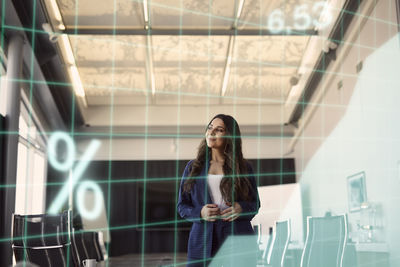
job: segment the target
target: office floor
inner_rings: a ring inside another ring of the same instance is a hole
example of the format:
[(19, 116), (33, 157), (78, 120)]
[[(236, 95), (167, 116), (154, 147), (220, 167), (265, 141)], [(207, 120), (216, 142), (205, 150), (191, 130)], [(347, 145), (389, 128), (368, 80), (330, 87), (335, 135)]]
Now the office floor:
[[(127, 266), (143, 266), (150, 267), (173, 266), (186, 266), (187, 257), (186, 253), (176, 253), (176, 264), (174, 264), (174, 254), (162, 253), (155, 253), (153, 254), (145, 254), (143, 260), (141, 254), (131, 254), (115, 257), (109, 258), (108, 262), (102, 262), (97, 265), (103, 267), (108, 266), (112, 267), (117, 266), (123, 267)], [(142, 265), (142, 260), (144, 261)]]

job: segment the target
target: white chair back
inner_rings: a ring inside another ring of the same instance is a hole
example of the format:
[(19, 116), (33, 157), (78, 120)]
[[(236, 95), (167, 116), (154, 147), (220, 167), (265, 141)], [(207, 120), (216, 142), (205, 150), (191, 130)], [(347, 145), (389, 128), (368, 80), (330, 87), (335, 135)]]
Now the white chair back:
[(279, 221), (275, 223), (275, 230), (273, 236), (271, 247), (268, 254), (268, 261), (267, 259), (268, 264), (274, 267), (284, 267), (284, 260), (290, 239), (291, 233), (290, 220), (286, 220), (284, 221)]
[(343, 259), (345, 247), (347, 240), (347, 219), (346, 215), (339, 215), (341, 216), (317, 217), (307, 217), (307, 235), (300, 266), (303, 267), (318, 267), (322, 266), (327, 267), (343, 267)]

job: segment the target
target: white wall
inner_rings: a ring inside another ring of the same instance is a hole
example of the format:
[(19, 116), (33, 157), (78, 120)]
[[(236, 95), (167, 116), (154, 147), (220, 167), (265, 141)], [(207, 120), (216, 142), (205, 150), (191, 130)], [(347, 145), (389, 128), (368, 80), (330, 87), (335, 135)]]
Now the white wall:
[(300, 185), (296, 183), (294, 184), (288, 184), (269, 186), (263, 186), (258, 188), (260, 200), (260, 208), (258, 214), (253, 218), (252, 223), (254, 225), (261, 225), (261, 229), (263, 237), (262, 242), (266, 244), (266, 237), (269, 233), (269, 227), (273, 227), (276, 221), (280, 221), (290, 219), (291, 229), (291, 242), (299, 244), (303, 243), (303, 223), (302, 206), (300, 190)]
[[(397, 205), (399, 199), (400, 183), (398, 164), (400, 160), (400, 126), (399, 122), (400, 112), (400, 38), (397, 34), (395, 7), (394, 1), (380, 0), (372, 12), (368, 15), (366, 24), (361, 26), (358, 36), (354, 41), (346, 39), (351, 47), (349, 52), (337, 70), (327, 70), (333, 72), (333, 80), (324, 88), (325, 94), (312, 118), (301, 135), (295, 147), (297, 172), (302, 191), (304, 215), (321, 216), (327, 211), (337, 214), (349, 212), (346, 183), (347, 177), (361, 171), (365, 171), (368, 201), (383, 205), (383, 236), (377, 238), (388, 244), (390, 255), (391, 266), (400, 266), (400, 259), (398, 255), (400, 248), (400, 210)], [(359, 213), (349, 213), (351, 231), (355, 231), (355, 224), (359, 217)], [(358, 75), (355, 66), (363, 60), (363, 69)], [(337, 83), (343, 80), (343, 87), (338, 90)], [(352, 27), (358, 27), (361, 19), (354, 22)], [(323, 79), (328, 79), (328, 75)]]
[(187, 105), (155, 106), (151, 105), (147, 106), (115, 106), (112, 108), (105, 106), (97, 106), (82, 110), (86, 123), (94, 127), (99, 126), (103, 126), (108, 127), (111, 123), (113, 127), (124, 126), (168, 126), (175, 125), (183, 126), (206, 125), (215, 114), (222, 113), (233, 115), (240, 125), (282, 125), (284, 122), (284, 110), (281, 105), (264, 104), (265, 99), (261, 99), (256, 101), (248, 101), (251, 103), (244, 105), (211, 105), (207, 106), (199, 105)]
[[(178, 160), (182, 159), (187, 160), (196, 158), (197, 153), (197, 149), (200, 143), (201, 139), (193, 138), (182, 138), (178, 139), (172, 138), (148, 138), (147, 141), (143, 138), (113, 138), (110, 143), (110, 139), (101, 139), (101, 146), (99, 150), (96, 154), (94, 160)], [(242, 139), (242, 146), (244, 157), (249, 159), (280, 158), (293, 157), (293, 155), (287, 155), (289, 138), (261, 138), (255, 137)], [(78, 150), (78, 154), (83, 154), (90, 140), (82, 140), (77, 142)]]

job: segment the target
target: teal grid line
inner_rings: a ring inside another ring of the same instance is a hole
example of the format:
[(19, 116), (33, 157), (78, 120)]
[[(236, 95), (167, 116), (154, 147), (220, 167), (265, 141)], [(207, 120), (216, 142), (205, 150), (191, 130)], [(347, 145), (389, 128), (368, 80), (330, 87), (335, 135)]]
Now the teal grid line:
[[(73, 108), (71, 113), (72, 119), (69, 132), (73, 137), (87, 137), (89, 136), (107, 138), (109, 142), (108, 169), (108, 179), (95, 182), (99, 184), (107, 184), (108, 191), (107, 214), (107, 220), (110, 224), (111, 192), (110, 188), (115, 184), (122, 183), (136, 183), (143, 182), (144, 186), (143, 205), (143, 218), (141, 224), (119, 226), (115, 227), (111, 225), (106, 229), (100, 228), (99, 229), (114, 231), (126, 229), (142, 228), (142, 258), (141, 265), (145, 266), (146, 241), (145, 234), (148, 227), (157, 225), (170, 224), (174, 226), (174, 253), (173, 266), (179, 266), (186, 263), (177, 263), (178, 237), (177, 239), (178, 224), (185, 221), (179, 219), (176, 213), (174, 219), (175, 220), (152, 223), (146, 222), (146, 204), (147, 196), (146, 184), (159, 181), (175, 181), (175, 207), (180, 178), (178, 160), (180, 153), (179, 145), (180, 143), (180, 138), (199, 138), (204, 136), (200, 134), (182, 134), (181, 124), (176, 124), (176, 134), (154, 134), (150, 132), (147, 123), (145, 125), (145, 130), (143, 134), (133, 133), (121, 133), (115, 132), (113, 120), (115, 107), (114, 100), (114, 94), (118, 91), (147, 92), (145, 107), (146, 109), (146, 122), (148, 121), (149, 111), (151, 104), (151, 88), (147, 85), (144, 89), (136, 88), (119, 88), (114, 86), (115, 72), (115, 44), (119, 42), (118, 37), (115, 33), (117, 29), (117, 13), (114, 11), (113, 24), (113, 28), (114, 34), (110, 36), (109, 41), (114, 44), (111, 76), (112, 78), (109, 126), (109, 131), (99, 132), (80, 132), (74, 125), (76, 107), (75, 102), (76, 98), (74, 94), (71, 104)], [(175, 154), (177, 159), (175, 163), (175, 176), (151, 178), (147, 177), (147, 165), (145, 159), (144, 168), (144, 179), (138, 179), (131, 178), (127, 179), (118, 179), (114, 180), (111, 173), (112, 167), (112, 162), (113, 140), (120, 137), (135, 138), (143, 138), (145, 143), (144, 157), (147, 158), (148, 152), (148, 143), (150, 138), (177, 138), (178, 149)], [(234, 110), (233, 114), (237, 116), (236, 111), (237, 106), (236, 101), (245, 99), (254, 101), (258, 108), (258, 121), (261, 122), (263, 103), (272, 103), (281, 104), (285, 101), (281, 101), (270, 99), (259, 99), (261, 95), (259, 89), (258, 98), (237, 97), (237, 85), (233, 82), (233, 96), (216, 96), (210, 93), (210, 87), (209, 83), (207, 93), (199, 94), (184, 92), (182, 86), (180, 79), (176, 91), (157, 92), (158, 94), (175, 95), (178, 97), (177, 111), (177, 121), (180, 121), (183, 104), (181, 102), (181, 97), (186, 95), (193, 96), (203, 96), (207, 98), (207, 116), (210, 112), (210, 99), (232, 99), (234, 103)], [(257, 131), (256, 135), (247, 136), (243, 134), (242, 138), (255, 138), (259, 144), (257, 154), (261, 155), (261, 141), (264, 139), (279, 140), (280, 144), (280, 154), (284, 155), (284, 141), (291, 138), (284, 135), (284, 128), (281, 124), (279, 134), (271, 135), (263, 135), (260, 123), (257, 126)], [(185, 12), (198, 15), (207, 16), (209, 21), (208, 29), (211, 31), (211, 18), (226, 19), (233, 22), (234, 20), (223, 17), (211, 15), (211, 0), (209, 2), (209, 13), (204, 13), (182, 8), (182, 0), (180, 0), (180, 7), (167, 6), (160, 3), (153, 2), (152, 5), (181, 12), (180, 13), (180, 31), (182, 31), (182, 14)], [(36, 29), (36, 24), (31, 28), (21, 28), (5, 25), (3, 20), (1, 32), (1, 47), (4, 48), (4, 31), (10, 29), (32, 33), (32, 46), (34, 51), (35, 43), (34, 35), (43, 33), (43, 31)], [(323, 134), (321, 136), (311, 135), (302, 132), (298, 140), (302, 149), (302, 156), (299, 162), (302, 163), (302, 171), (305, 167), (304, 158), (304, 151), (306, 151), (307, 141), (312, 140), (323, 140), (327, 137)], [(353, 108), (357, 110), (358, 106), (350, 107), (346, 105), (326, 103), (324, 99), (323, 103), (317, 102), (304, 101), (305, 100), (295, 103), (305, 104), (318, 107), (322, 109), (322, 114), (326, 115), (329, 111), (329, 108)], [(303, 171), (293, 172), (284, 172), (283, 167), (283, 159), (281, 159), (280, 170), (278, 173), (261, 173), (259, 164), (255, 174), (259, 183), (260, 176), (271, 176), (279, 174), (282, 183), (284, 175), (295, 174), (300, 177), (304, 172)], [(30, 91), (29, 100), (31, 107), (34, 86), (44, 82), (33, 80), (33, 63), (31, 63), (31, 73), (30, 79), (18, 79), (14, 82), (23, 82), (29, 84)], [(379, 19), (374, 16), (365, 16), (356, 12), (350, 12), (346, 10), (342, 10), (343, 13), (349, 13), (357, 15), (358, 19), (367, 18), (375, 23), (385, 23), (388, 27), (396, 25), (388, 20)], [(340, 41), (341, 44), (348, 44), (358, 48), (358, 61), (360, 58), (360, 49), (365, 48), (373, 50), (378, 49), (373, 46), (367, 46), (360, 44), (360, 39), (354, 43)], [(313, 71), (340, 76), (342, 78), (359, 76), (343, 72), (342, 67), (337, 72), (333, 72), (313, 69)], [(179, 48), (174, 50), (179, 51), (180, 57), (178, 61), (178, 72), (181, 73), (182, 63), (181, 56), (186, 53), (193, 54), (193, 51), (181, 51), (180, 45)], [(390, 113), (388, 109), (370, 106), (362, 108), (365, 110), (374, 110), (384, 113)], [(250, 62), (259, 65), (258, 71), (260, 76), (262, 66), (269, 64), (262, 61), (260, 56), (258, 60)], [(209, 77), (211, 65), (210, 59), (213, 55), (211, 53), (210, 47), (208, 47), (208, 53), (204, 55), (208, 60), (208, 73)], [(298, 67), (288, 65), (283, 55), (281, 62), (283, 64), (271, 64), (282, 68), (289, 67)], [(70, 83), (62, 83), (47, 81), (43, 83), (50, 85), (72, 86)], [(400, 139), (392, 138), (383, 138), (374, 140), (384, 142), (398, 142)], [(75, 25), (78, 26), (78, 20), (79, 10), (78, 1), (76, 1), (75, 14)], [(323, 119), (320, 126), (321, 132), (325, 133), (327, 126), (327, 122)], [(61, 182), (44, 183), (46, 188), (64, 184)], [(19, 134), (18, 132), (1, 131), (0, 136)], [(84, 83), (84, 87), (91, 88), (109, 88), (105, 86), (97, 86)], [(38, 135), (49, 136), (53, 132), (38, 131)], [(17, 185), (0, 185), (0, 189), (7, 188), (15, 188)], [(367, 141), (372, 139), (367, 137), (360, 137), (358, 141)], [(244, 59), (234, 58), (235, 62), (249, 62)], [(29, 111), (29, 126), (32, 122), (32, 113)], [(263, 26), (262, 20), (257, 24), (252, 23), (257, 27)], [(136, 44), (127, 42), (126, 44), (134, 47), (138, 47)], [(368, 79), (375, 80), (380, 80), (379, 77), (368, 77)], [(76, 37), (80, 28), (74, 27)], [(279, 115), (283, 118), (284, 114), (283, 107)], [(0, 239), (0, 242), (6, 242), (11, 239)], [(34, 238), (34, 236), (24, 236), (25, 239)], [(261, 82), (258, 76), (258, 86), (261, 87)], [(116, 10), (116, 0), (114, 0), (114, 10)], [(397, 83), (398, 79), (394, 81), (387, 81), (388, 83), (393, 82)], [(79, 38), (89, 38), (85, 36), (79, 36)], [(150, 49), (157, 48), (153, 44)], [(305, 110), (304, 104), (302, 105), (303, 113)], [(109, 244), (107, 244), (107, 252), (109, 252)], [(81, 182), (78, 182), (75, 186), (79, 186)], [(3, 11), (5, 4), (5, 0), (3, 3)], [(148, 34), (151, 36), (151, 28)], [(210, 38), (210, 34), (204, 38)], [(132, 2), (143, 2), (134, 0)], [(376, 27), (374, 34), (376, 37)], [(327, 76), (323, 76), (324, 81)], [(282, 78), (281, 83), (285, 83)], [(389, 168), (384, 170), (389, 172)], [(164, 50), (170, 50), (165, 47)], [(258, 163), (261, 161), (258, 157)], [(379, 262), (377, 261), (370, 264)]]

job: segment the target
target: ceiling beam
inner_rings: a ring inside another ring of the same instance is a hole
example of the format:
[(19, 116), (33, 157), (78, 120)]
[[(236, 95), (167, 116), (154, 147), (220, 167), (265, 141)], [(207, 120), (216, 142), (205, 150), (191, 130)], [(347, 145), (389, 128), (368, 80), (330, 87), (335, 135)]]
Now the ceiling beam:
[[(113, 138), (123, 139), (130, 138), (169, 138), (173, 137), (188, 138), (200, 138), (204, 135), (205, 129), (205, 125), (189, 125), (185, 126), (177, 125), (152, 125), (150, 126), (123, 126), (113, 127), (112, 132)], [(265, 124), (261, 125), (240, 125), (241, 135), (244, 138), (249, 138), (258, 137), (262, 138), (285, 137), (292, 137), (296, 128), (292, 125), (270, 125)], [(101, 139), (105, 138), (110, 139), (110, 127), (106, 126), (91, 127), (83, 126), (75, 130), (74, 135), (75, 139), (90, 139), (94, 137)]]
[(270, 31), (266, 29), (206, 29), (182, 29), (178, 28), (172, 29), (160, 29), (154, 28), (150, 29), (134, 28), (105, 28), (91, 27), (93, 28), (85, 27), (68, 27), (62, 33), (74, 35), (165, 35), (180, 36), (184, 35), (195, 36), (229, 36), (233, 35), (242, 36), (305, 36), (318, 35), (317, 31), (313, 29), (302, 30), (302, 31), (292, 29), (289, 31), (284, 31), (276, 33)]
[(152, 38), (151, 33), (151, 22), (149, 9), (148, 2), (149, 1), (145, 0), (143, 2), (143, 10), (145, 29), (147, 30), (146, 41), (146, 70), (147, 86), (150, 90), (151, 88), (152, 96), (151, 100), (153, 103), (155, 95), (156, 91), (155, 80), (153, 56)]
[[(181, 63), (183, 67), (198, 68), (208, 68), (209, 66), (208, 58), (206, 58), (202, 61), (191, 61), (193, 58), (189, 58), (185, 60), (177, 60), (179, 59), (165, 61), (157, 60), (157, 68), (175, 68)], [(282, 60), (268, 60), (268, 62), (251, 61), (239, 60), (235, 60), (235, 68), (248, 68), (250, 64), (254, 64), (257, 68), (264, 69), (269, 72), (275, 68), (282, 68)], [(114, 60), (115, 64), (114, 69), (122, 69), (126, 70), (139, 68), (140, 69), (145, 67), (145, 60), (137, 60), (125, 58), (120, 60)], [(110, 68), (110, 60), (105, 60), (100, 59), (98, 60), (79, 60), (79, 69), (86, 68)], [(299, 62), (296, 60), (285, 60), (285, 67), (294, 69), (298, 67)], [(210, 67), (215, 68), (225, 68), (226, 62), (222, 60), (220, 61), (213, 61)], [(278, 69), (278, 73), (280, 70)]]
[[(225, 65), (224, 70), (224, 75), (221, 86), (220, 95), (224, 96), (228, 87), (230, 72), (233, 54), (234, 53), (235, 37), (237, 35), (231, 35), (229, 38), (229, 44), (227, 52), (227, 56)], [(244, 0), (240, 0), (240, 2), (236, 1), (235, 2), (235, 19), (232, 25), (232, 29), (236, 31), (237, 33), (237, 29), (238, 21), (241, 15), (242, 9), (243, 11)], [(220, 99), (220, 103), (222, 103), (222, 99)]]
[(109, 121), (103, 118), (108, 118), (112, 115), (113, 127), (140, 126), (165, 126), (172, 125), (189, 126), (198, 125), (204, 127), (214, 115), (219, 113), (230, 114), (234, 116), (240, 125), (283, 125), (285, 122), (285, 109), (280, 105), (263, 105), (255, 103), (244, 105), (233, 105), (199, 106), (195, 105), (187, 106), (154, 106), (114, 106), (111, 113), (110, 107), (106, 106), (98, 106), (87, 109), (83, 112), (86, 124), (92, 127), (109, 127)]

